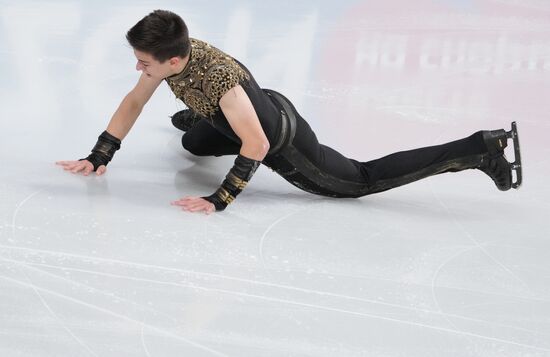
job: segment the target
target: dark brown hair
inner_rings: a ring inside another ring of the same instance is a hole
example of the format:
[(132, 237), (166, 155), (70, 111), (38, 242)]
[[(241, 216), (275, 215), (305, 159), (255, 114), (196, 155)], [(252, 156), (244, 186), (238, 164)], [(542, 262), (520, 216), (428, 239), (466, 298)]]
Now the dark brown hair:
[(126, 34), (126, 38), (130, 45), (136, 50), (150, 54), (158, 61), (162, 63), (171, 58), (178, 56), (182, 58), (186, 56), (190, 53), (190, 45), (188, 29), (185, 23), (181, 17), (174, 13), (166, 10), (155, 10), (146, 16), (130, 29)]

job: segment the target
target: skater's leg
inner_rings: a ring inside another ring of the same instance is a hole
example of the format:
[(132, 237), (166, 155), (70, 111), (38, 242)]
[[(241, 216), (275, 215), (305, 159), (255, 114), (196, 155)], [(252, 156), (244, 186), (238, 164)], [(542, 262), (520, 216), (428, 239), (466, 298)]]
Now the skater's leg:
[(202, 120), (197, 123), (184, 134), (182, 138), (182, 144), (184, 148), (193, 154), (199, 156), (211, 156), (234, 155), (240, 154), (239, 153), (241, 146), (218, 131), (205, 120)]
[(478, 132), (466, 138), (440, 145), (395, 153), (379, 159), (367, 162), (361, 162), (346, 157), (329, 147), (318, 143), (316, 136), (303, 119), (298, 118), (297, 138), (293, 143), (293, 149), (287, 151), (287, 157), (290, 158), (298, 173), (285, 178), (295, 185), (310, 192), (336, 197), (358, 197), (386, 190), (400, 186), (437, 174), (445, 172), (454, 172), (472, 168), (477, 168), (483, 160), (483, 154), (487, 152), (482, 133)]
[(359, 169), (361, 165), (353, 160), (348, 158), (332, 148), (328, 146), (319, 143), (315, 134), (308, 124), (303, 118), (298, 116), (297, 119), (297, 127), (295, 139), (292, 144), (306, 158), (316, 167), (321, 171), (343, 180), (357, 182), (365, 182), (365, 178)]
[[(435, 174), (447, 171), (455, 171), (475, 167), (481, 160), (481, 154), (487, 150), (479, 133), (465, 139), (443, 145), (393, 154), (381, 159), (368, 162), (361, 162), (346, 157), (335, 150), (319, 143), (315, 134), (306, 121), (302, 118), (289, 100), (284, 97), (281, 101), (286, 113), (290, 112), (295, 119), (296, 132), (290, 145), (274, 157), (265, 158), (264, 163), (275, 170), (288, 181), (300, 188), (309, 192), (334, 197), (358, 197), (371, 193), (378, 192), (402, 185)], [(288, 108), (284, 108), (285, 102)]]
[[(280, 158), (271, 162), (272, 166), (279, 167), (278, 171), (283, 177), (296, 186), (309, 192), (334, 197), (358, 197), (391, 189), (431, 176), (447, 172), (456, 172), (468, 169), (480, 169), (493, 179), (498, 188), (505, 191), (512, 187), (517, 188), (521, 183), (521, 163), (519, 159), (519, 143), (514, 143), (517, 149), (516, 160), (512, 165), (504, 158), (503, 147), (496, 150), (491, 145), (494, 141), (489, 134), (495, 132), (479, 131), (466, 138), (444, 144), (395, 153), (376, 160), (361, 162), (347, 158), (330, 148), (318, 143), (313, 133), (305, 133), (288, 148), (282, 155), (286, 161)], [(513, 183), (511, 173), (512, 169), (517, 171), (518, 180)], [(507, 140), (505, 136), (500, 140)]]
[(204, 118), (200, 116), (195, 113), (190, 109), (185, 109), (175, 113), (175, 114), (171, 116), (171, 121), (174, 127), (183, 131), (186, 132), (199, 122)]
[(361, 163), (361, 171), (372, 187), (380, 186), (382, 181), (384, 190), (406, 184), (428, 176), (445, 172), (454, 172), (476, 167), (481, 161), (481, 156), (488, 151), (483, 138), (483, 133), (480, 131), (466, 138), (440, 145), (399, 152), (384, 157), (379, 159)]
[(308, 192), (334, 197), (359, 197), (397, 187), (434, 175), (446, 172), (454, 172), (470, 169), (479, 168), (489, 175), (495, 182), (498, 188), (505, 190), (510, 188), (510, 165), (505, 159), (496, 161), (495, 157), (503, 157), (503, 146), (499, 147), (494, 143), (506, 144), (506, 136), (504, 130), (490, 132), (480, 131), (466, 138), (440, 145), (395, 153), (376, 160), (361, 162), (346, 157), (331, 148), (319, 143), (316, 136), (308, 124), (299, 114), (289, 101), (285, 97), (283, 103), (287, 103), (286, 114), (290, 112), (295, 119), (296, 132), (291, 143), (275, 156), (265, 158), (264, 163), (276, 171), (292, 184)]
[[(292, 145), (308, 162), (308, 166), (314, 166), (319, 172), (341, 180), (366, 184), (373, 187), (378, 181), (392, 179), (401, 178), (428, 168), (432, 168), (414, 180), (430, 175), (447, 171), (457, 171), (466, 168), (456, 162), (448, 167), (434, 167), (445, 163), (482, 154), (488, 151), (484, 142), (482, 132), (476, 133), (467, 138), (441, 145), (400, 152), (373, 161), (363, 162), (348, 158), (330, 147), (320, 144), (315, 134), (309, 125), (300, 115), (293, 106), (288, 103), (296, 119), (296, 132)], [(408, 177), (403, 179), (401, 184), (410, 182), (413, 177)]]
[[(512, 131), (507, 132), (503, 130), (487, 131), (480, 131), (466, 138), (441, 145), (401, 152), (389, 155), (380, 159), (362, 163), (362, 171), (368, 179), (371, 193), (379, 192), (406, 184), (429, 176), (446, 172), (455, 172), (467, 169), (479, 169), (486, 173), (495, 183), (498, 189), (505, 191), (511, 188), (518, 188), (521, 183), (521, 162), (519, 150), (519, 141), (516, 124), (512, 123)], [(513, 139), (516, 159), (511, 165), (504, 156), (504, 149), (507, 145), (507, 138)], [(517, 182), (512, 182), (512, 169), (517, 172)]]

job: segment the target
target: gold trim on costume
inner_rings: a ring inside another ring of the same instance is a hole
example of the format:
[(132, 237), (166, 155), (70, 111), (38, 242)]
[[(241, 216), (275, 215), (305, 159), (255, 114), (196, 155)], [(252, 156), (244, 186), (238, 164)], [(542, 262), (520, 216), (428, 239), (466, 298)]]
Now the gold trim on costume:
[(226, 178), (229, 182), (232, 185), (238, 189), (242, 191), (246, 186), (248, 183), (248, 182), (238, 177), (231, 172), (229, 172), (226, 177)]
[(174, 94), (196, 113), (205, 117), (212, 117), (219, 109), (219, 101), (224, 94), (244, 80), (249, 79), (249, 75), (239, 65), (234, 59), (220, 50), (202, 41), (194, 39), (190, 39), (191, 45), (191, 50), (189, 62), (182, 72), (173, 76), (166, 78), (168, 84)]
[(235, 197), (231, 195), (228, 191), (221, 187), (216, 191), (216, 194), (221, 201), (229, 205), (230, 204), (234, 201)]

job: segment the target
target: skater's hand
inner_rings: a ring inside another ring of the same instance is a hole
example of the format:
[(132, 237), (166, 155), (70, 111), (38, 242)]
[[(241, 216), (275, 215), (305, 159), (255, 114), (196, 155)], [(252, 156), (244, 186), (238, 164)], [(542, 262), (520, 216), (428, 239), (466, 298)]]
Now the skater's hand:
[(172, 202), (170, 203), (173, 205), (182, 207), (183, 210), (191, 212), (199, 212), (203, 211), (208, 214), (215, 212), (215, 208), (214, 204), (200, 197), (194, 197), (188, 196)]
[[(62, 166), (64, 170), (72, 172), (74, 174), (78, 173), (82, 171), (84, 176), (88, 176), (93, 170), (93, 165), (90, 161), (86, 160), (79, 161), (59, 161), (55, 164)], [(103, 175), (106, 171), (106, 166), (101, 164), (96, 171), (97, 176)]]

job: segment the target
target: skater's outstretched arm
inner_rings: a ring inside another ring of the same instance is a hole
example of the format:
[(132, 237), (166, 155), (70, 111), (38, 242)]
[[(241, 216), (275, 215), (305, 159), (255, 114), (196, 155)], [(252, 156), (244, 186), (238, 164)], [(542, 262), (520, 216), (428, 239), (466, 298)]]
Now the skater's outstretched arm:
[(87, 176), (94, 170), (98, 176), (106, 172), (106, 165), (110, 160), (115, 151), (120, 147), (120, 141), (124, 139), (136, 121), (144, 106), (149, 100), (154, 92), (162, 81), (161, 79), (150, 77), (143, 73), (135, 87), (126, 95), (113, 115), (109, 123), (105, 132), (100, 135), (98, 143), (92, 152), (92, 154), (85, 159), (76, 161), (61, 161), (55, 162), (66, 170), (75, 173), (81, 172)]
[(125, 97), (114, 114), (107, 127), (107, 131), (121, 140), (126, 136), (136, 121), (142, 110), (162, 81), (163, 79), (156, 78), (147, 76), (145, 73), (142, 73), (137, 84)]
[(248, 96), (242, 87), (238, 85), (227, 92), (219, 101), (220, 107), (236, 135), (240, 138), (242, 145), (238, 156), (233, 167), (220, 187), (213, 195), (206, 197), (185, 197), (171, 203), (191, 212), (203, 211), (208, 214), (217, 211), (223, 210), (244, 188), (268, 152), (270, 147), (269, 142), (261, 125), (256, 112)]

